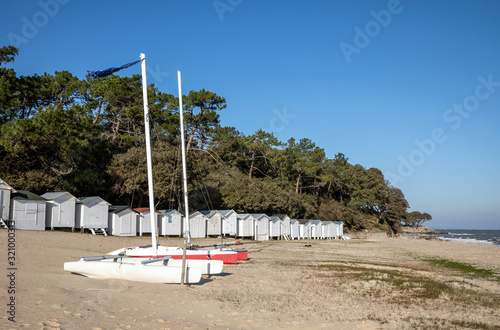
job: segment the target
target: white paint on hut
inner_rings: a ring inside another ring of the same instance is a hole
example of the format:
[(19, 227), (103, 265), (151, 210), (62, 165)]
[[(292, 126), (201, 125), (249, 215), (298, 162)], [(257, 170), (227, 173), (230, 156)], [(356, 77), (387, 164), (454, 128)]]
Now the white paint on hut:
[(297, 219), (299, 230), (299, 238), (302, 239), (306, 239), (311, 238), (310, 228), (308, 219)]
[(296, 220), (298, 219), (290, 219), (290, 236), (292, 240), (296, 239), (300, 239), (299, 230), (299, 222)]
[(336, 225), (331, 221), (323, 221), (322, 234), (322, 238), (327, 239), (331, 239), (335, 238), (336, 230)]
[(309, 220), (310, 231), (311, 235), (311, 239), (321, 239), (322, 231), (322, 221), (320, 220), (315, 219), (313, 220)]
[(270, 217), (263, 213), (258, 213), (260, 214), (251, 214), (255, 219), (255, 240), (263, 241), (268, 240), (269, 240), (270, 218)]
[(189, 216), (190, 226), (190, 232), (191, 238), (205, 238), (207, 234), (207, 218), (205, 215), (198, 211), (196, 211)]
[(16, 190), (14, 189), (4, 181), (0, 178), (0, 222), (1, 222), (5, 223), (9, 221), (10, 214), (11, 194), (16, 192)]
[(111, 235), (118, 236), (137, 236), (137, 219), (140, 214), (128, 206), (110, 206), (108, 216), (108, 230)]
[(277, 215), (273, 215), (277, 217), (281, 220), (281, 226), (280, 230), (281, 232), (281, 236), (285, 236), (285, 235), (289, 238), (291, 238), (291, 233), (290, 220), (291, 220), (289, 216), (285, 214), (275, 214)]
[(19, 190), (16, 192), (11, 194), (10, 221), (10, 228), (29, 230), (45, 230), (46, 206), (46, 200), (42, 197), (28, 191), (23, 190)]
[(86, 229), (90, 229), (92, 231), (95, 229), (101, 229), (105, 234), (105, 231), (108, 227), (108, 209), (111, 204), (101, 198), (97, 196), (93, 196), (89, 197), (80, 197), (76, 204), (75, 228), (81, 229), (83, 231)]
[(343, 222), (341, 221), (335, 221), (333, 222), (336, 226), (336, 238), (340, 239), (344, 234)]
[(198, 211), (205, 216), (207, 220), (206, 225), (206, 235), (209, 236), (221, 236), (223, 231), (222, 225), (223, 221), (223, 216), (218, 211), (214, 210), (205, 210), (201, 211)]
[[(137, 224), (137, 232), (141, 237), (144, 233), (148, 233), (151, 234), (151, 221), (150, 208), (148, 207), (141, 207), (143, 208), (138, 208), (134, 209), (137, 213), (138, 211)], [(156, 226), (158, 226), (158, 216), (160, 213), (159, 211), (155, 210), (154, 218), (156, 223)]]
[(254, 238), (255, 236), (255, 218), (250, 214), (244, 213), (246, 214), (238, 214), (237, 219), (237, 230), (236, 237), (247, 238)]
[(71, 228), (74, 232), (75, 226), (75, 218), (76, 206), (77, 198), (68, 192), (49, 192), (40, 196), (47, 200), (46, 207), (46, 226), (54, 230), (54, 228)]
[(217, 210), (223, 217), (222, 222), (223, 220), (223, 234), (229, 236), (236, 236), (237, 232), (237, 222), (238, 214), (233, 210)]
[(282, 223), (280, 218), (276, 216), (271, 216), (269, 222), (269, 235), (270, 239), (278, 239), (281, 235), (281, 227)]
[(181, 213), (176, 210), (160, 210), (161, 216), (160, 214), (159, 229), (159, 235), (168, 236), (175, 236), (180, 237), (182, 236), (183, 222), (183, 218)]

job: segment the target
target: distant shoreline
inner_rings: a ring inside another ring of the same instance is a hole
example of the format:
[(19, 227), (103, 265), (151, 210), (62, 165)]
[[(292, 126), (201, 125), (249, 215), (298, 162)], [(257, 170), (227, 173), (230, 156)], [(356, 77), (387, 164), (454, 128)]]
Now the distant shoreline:
[(500, 230), (471, 229), (453, 229), (437, 231), (438, 230), (433, 230), (419, 229), (421, 230), (406, 231), (404, 235), (421, 239), (431, 240), (450, 241), (479, 245), (493, 246), (500, 247)]
[(434, 230), (424, 226), (419, 226), (421, 227), (403, 227), (403, 234), (417, 235), (440, 234), (446, 234), (446, 232), (445, 232)]

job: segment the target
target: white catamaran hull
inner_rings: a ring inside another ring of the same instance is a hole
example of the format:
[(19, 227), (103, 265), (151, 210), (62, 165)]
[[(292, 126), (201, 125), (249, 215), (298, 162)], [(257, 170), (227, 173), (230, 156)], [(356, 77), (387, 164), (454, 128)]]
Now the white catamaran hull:
[[(186, 260), (222, 261), (225, 264), (236, 264), (238, 260), (237, 252), (228, 250), (212, 249), (203, 250), (193, 249), (186, 249)], [(142, 246), (138, 247), (124, 248), (108, 253), (109, 255), (124, 254), (128, 257), (152, 258), (154, 252), (152, 246)], [(177, 259), (181, 259), (183, 256), (183, 249), (179, 247), (175, 247), (161, 246), (161, 245), (156, 248), (157, 257), (164, 257), (168, 256)]]
[[(217, 260), (206, 260), (186, 259), (186, 266), (192, 268), (197, 268), (201, 269), (202, 275), (216, 275), (222, 273), (223, 265), (223, 261)], [(163, 260), (162, 263), (167, 266), (182, 267), (182, 259), (175, 259), (171, 259)], [(128, 263), (139, 264), (145, 260), (151, 260), (151, 258), (133, 257), (124, 257), (124, 262)], [(108, 254), (112, 255), (125, 254), (125, 248), (113, 252)]]
[[(182, 267), (149, 264), (118, 262), (110, 262), (106, 260), (98, 261), (86, 261), (82, 259), (75, 262), (64, 262), (64, 270), (70, 272), (80, 274), (92, 278), (99, 278), (104, 279), (109, 278), (154, 283), (181, 283), (182, 271)], [(199, 283), (201, 279), (201, 269), (194, 267), (187, 267), (185, 273), (184, 283)]]

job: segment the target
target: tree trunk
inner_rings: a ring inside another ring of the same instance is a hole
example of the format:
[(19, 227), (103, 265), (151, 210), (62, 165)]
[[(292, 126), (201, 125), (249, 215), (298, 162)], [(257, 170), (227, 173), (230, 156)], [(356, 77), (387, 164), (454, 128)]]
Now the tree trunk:
[(301, 173), (299, 173), (299, 175), (297, 179), (296, 186), (296, 194), (299, 194), (299, 188), (301, 176)]
[(190, 135), (186, 144), (186, 157), (187, 157), (191, 144), (194, 138), (195, 132), (194, 130), (193, 130)]
[(252, 174), (254, 165), (255, 157), (255, 152), (253, 152), (252, 155), (250, 168), (249, 173), (249, 179), (253, 178), (252, 177)]
[(100, 117), (100, 115), (102, 107), (102, 100), (103, 99), (99, 100), (98, 110), (97, 111), (96, 116), (93, 122), (93, 125), (95, 125)]

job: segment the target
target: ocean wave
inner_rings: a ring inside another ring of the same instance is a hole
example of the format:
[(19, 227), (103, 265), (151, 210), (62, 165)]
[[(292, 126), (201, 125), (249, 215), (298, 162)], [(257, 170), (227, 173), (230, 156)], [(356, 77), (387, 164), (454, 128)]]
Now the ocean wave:
[(488, 246), (498, 245), (491, 241), (485, 240), (480, 240), (472, 238), (466, 238), (468, 239), (463, 238), (459, 238), (447, 237), (437, 236), (438, 239), (448, 241), (452, 241), (464, 243), (468, 243), (480, 245), (490, 245)]

